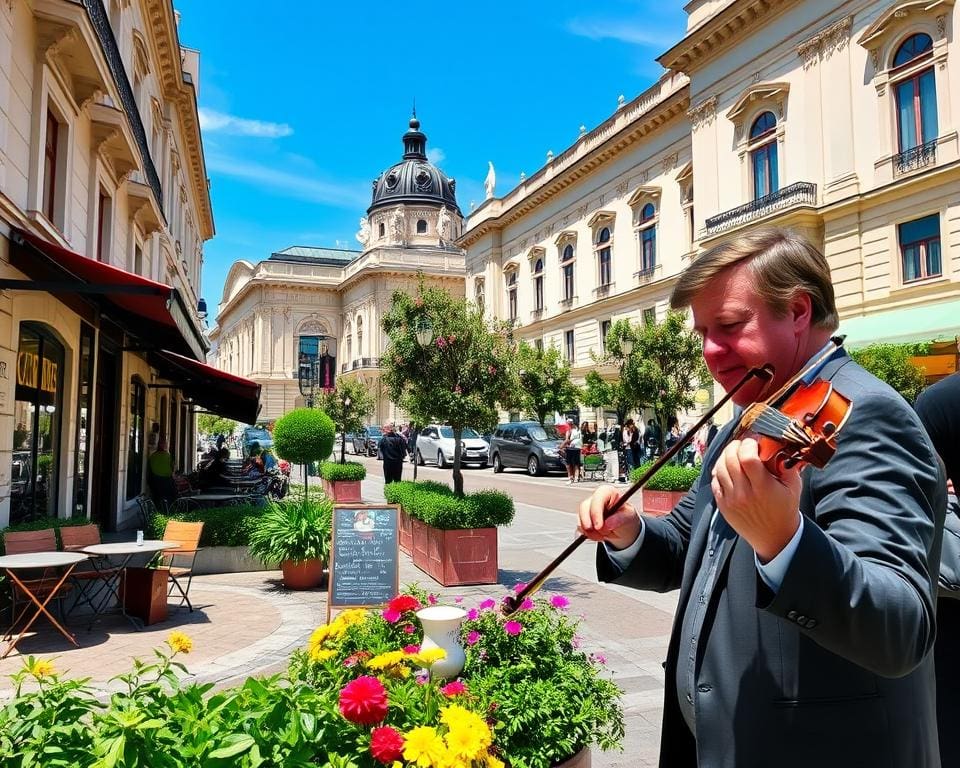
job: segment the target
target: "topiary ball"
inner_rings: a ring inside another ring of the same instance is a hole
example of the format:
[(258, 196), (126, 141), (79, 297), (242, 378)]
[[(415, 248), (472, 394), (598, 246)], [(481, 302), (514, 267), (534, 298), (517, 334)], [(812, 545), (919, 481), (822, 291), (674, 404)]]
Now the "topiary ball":
[(335, 425), (331, 418), (321, 410), (308, 408), (299, 408), (288, 413), (276, 421), (273, 432), (274, 448), (278, 456), (295, 464), (304, 464), (327, 459), (332, 452), (335, 435)]

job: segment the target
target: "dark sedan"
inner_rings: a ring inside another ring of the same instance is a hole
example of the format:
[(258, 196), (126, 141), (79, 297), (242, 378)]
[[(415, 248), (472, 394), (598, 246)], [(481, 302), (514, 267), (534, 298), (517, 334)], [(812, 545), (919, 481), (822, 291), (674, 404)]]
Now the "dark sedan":
[(382, 430), (380, 426), (369, 426), (362, 429), (354, 435), (353, 445), (355, 454), (365, 454), (369, 456), (376, 456), (378, 452), (379, 442), (383, 435)]

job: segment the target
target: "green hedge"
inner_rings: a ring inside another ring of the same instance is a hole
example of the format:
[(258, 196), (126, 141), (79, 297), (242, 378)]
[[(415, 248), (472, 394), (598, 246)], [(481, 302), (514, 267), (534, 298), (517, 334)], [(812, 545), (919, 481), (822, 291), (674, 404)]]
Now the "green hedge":
[(0, 531), (0, 554), (5, 554), (5, 548), (2, 535), (8, 532), (35, 531), (50, 528), (55, 528), (58, 549), (62, 548), (62, 542), (59, 533), (59, 529), (63, 527), (86, 525), (92, 522), (86, 518), (68, 518), (64, 519), (48, 517), (43, 517), (9, 526)]
[(493, 527), (512, 524), (515, 512), (512, 498), (501, 491), (485, 490), (467, 494), (462, 498), (456, 497), (450, 487), (433, 481), (414, 482), (404, 481), (386, 485), (384, 489), (385, 497), (389, 503), (400, 504), (407, 514), (431, 526), (446, 530)]
[(204, 523), (200, 543), (201, 547), (226, 546), (248, 546), (250, 535), (264, 511), (264, 507), (251, 505), (236, 505), (205, 509), (199, 509), (173, 515), (154, 514), (148, 524), (148, 538), (161, 539), (166, 525), (169, 520)]
[(350, 461), (342, 464), (337, 462), (325, 461), (320, 466), (320, 476), (324, 479), (330, 482), (339, 481), (360, 481), (364, 479), (366, 475), (366, 468), (362, 463)]
[[(649, 490), (668, 491), (688, 491), (696, 481), (700, 473), (700, 467), (688, 467), (668, 464), (659, 470), (648, 482), (644, 487)], [(653, 464), (648, 462), (632, 470), (630, 476), (630, 482), (636, 482)]]

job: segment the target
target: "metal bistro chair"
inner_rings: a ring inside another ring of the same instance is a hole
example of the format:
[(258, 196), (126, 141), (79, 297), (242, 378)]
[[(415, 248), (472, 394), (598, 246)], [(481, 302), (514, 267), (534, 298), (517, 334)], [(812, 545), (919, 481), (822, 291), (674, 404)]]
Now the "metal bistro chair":
[[(192, 613), (193, 608), (188, 596), (193, 574), (193, 569), (203, 528), (203, 522), (183, 522), (171, 520), (167, 522), (162, 538), (165, 541), (177, 543), (177, 548), (166, 550), (161, 554), (161, 561), (157, 569), (167, 570), (169, 580), (168, 597), (176, 589), (182, 595), (178, 607), (185, 602)], [(180, 582), (186, 576), (186, 587)]]
[[(5, 553), (9, 555), (57, 551), (56, 531), (52, 528), (33, 531), (9, 532), (3, 534)], [(57, 577), (46, 577), (46, 569), (37, 569), (41, 574), (40, 578), (23, 579), (24, 584), (38, 600), (43, 601), (53, 590), (58, 581)], [(17, 611), (18, 602), (29, 602), (30, 598), (16, 585), (11, 583), (11, 631), (20, 617)], [(60, 620), (64, 621), (63, 600), (73, 588), (71, 583), (65, 583), (55, 595), (55, 599)]]
[[(119, 601), (119, 597), (112, 586), (119, 568), (99, 564), (107, 561), (103, 558), (91, 557), (89, 567), (78, 567), (71, 575), (71, 580), (77, 590), (76, 598), (69, 612), (71, 613), (81, 604), (89, 605), (93, 612), (93, 617), (90, 626), (106, 605), (111, 594)], [(101, 544), (100, 527), (93, 523), (81, 526), (65, 526), (60, 529), (61, 540), (64, 551), (81, 551), (86, 547)], [(96, 605), (94, 600), (104, 592), (102, 597)]]

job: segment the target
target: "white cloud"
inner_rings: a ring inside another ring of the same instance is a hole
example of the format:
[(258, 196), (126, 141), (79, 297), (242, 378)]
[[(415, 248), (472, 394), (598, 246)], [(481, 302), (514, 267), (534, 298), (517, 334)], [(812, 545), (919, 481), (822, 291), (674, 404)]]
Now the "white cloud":
[(207, 166), (212, 172), (249, 182), (258, 187), (267, 189), (282, 196), (349, 209), (364, 209), (370, 204), (369, 183), (348, 182), (344, 183), (324, 181), (315, 177), (309, 177), (225, 155), (215, 154), (207, 154)]
[(219, 132), (231, 135), (265, 138), (279, 138), (291, 135), (294, 131), (288, 124), (242, 118), (235, 116), (204, 108), (198, 108), (201, 129), (207, 132)]
[(446, 158), (444, 150), (438, 147), (436, 147), (428, 150), (426, 154), (429, 161), (433, 164), (439, 166)]
[(580, 19), (574, 18), (566, 23), (567, 32), (594, 40), (609, 39), (644, 46), (661, 47), (665, 45), (664, 41), (671, 39), (665, 31), (657, 28), (656, 24), (629, 22), (618, 20), (590, 19)]

